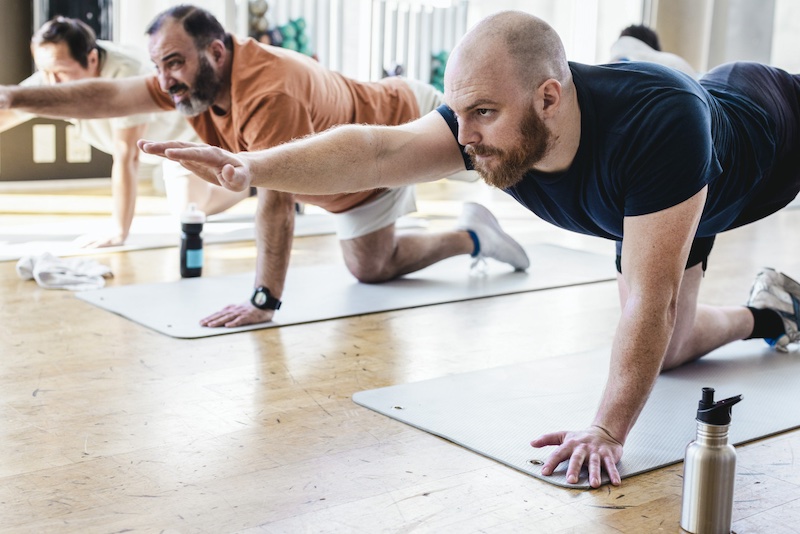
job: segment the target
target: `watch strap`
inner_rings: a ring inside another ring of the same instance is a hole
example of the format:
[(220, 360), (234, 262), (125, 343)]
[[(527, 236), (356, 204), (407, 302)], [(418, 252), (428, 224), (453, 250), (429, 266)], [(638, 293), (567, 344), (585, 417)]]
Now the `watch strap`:
[(263, 286), (260, 286), (255, 289), (252, 297), (251, 298), (251, 303), (256, 307), (263, 310), (278, 310), (281, 306), (282, 302), (270, 294), (269, 289)]

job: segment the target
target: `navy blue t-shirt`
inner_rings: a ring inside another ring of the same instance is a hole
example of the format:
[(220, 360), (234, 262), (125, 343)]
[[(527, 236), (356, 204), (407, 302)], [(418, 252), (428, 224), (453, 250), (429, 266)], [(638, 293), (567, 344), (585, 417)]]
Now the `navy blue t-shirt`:
[[(569, 230), (616, 240), (622, 239), (623, 217), (652, 213), (677, 205), (709, 185), (708, 199), (696, 236), (709, 236), (763, 217), (791, 202), (800, 187), (800, 170), (797, 165), (800, 148), (800, 121), (798, 77), (753, 63), (730, 64), (712, 71), (700, 83), (675, 70), (652, 63), (630, 62), (598, 66), (570, 63), (581, 112), (581, 140), (576, 156), (567, 172), (557, 173), (530, 172), (507, 192), (542, 219)], [(457, 121), (447, 105), (438, 109), (457, 137)], [(468, 155), (463, 154), (468, 169), (472, 168)]]

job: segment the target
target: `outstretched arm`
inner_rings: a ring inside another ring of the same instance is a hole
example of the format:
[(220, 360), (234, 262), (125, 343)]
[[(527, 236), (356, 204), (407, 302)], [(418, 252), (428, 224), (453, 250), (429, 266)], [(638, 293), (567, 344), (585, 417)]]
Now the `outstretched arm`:
[(148, 76), (113, 79), (96, 78), (48, 86), (0, 86), (0, 109), (14, 109), (52, 118), (99, 118), (116, 117), (162, 110), (151, 97), (147, 87)]
[(656, 213), (625, 218), (622, 260), (622, 275), (629, 289), (612, 348), (609, 376), (598, 410), (590, 428), (582, 431), (562, 431), (541, 436), (531, 443), (535, 447), (554, 445), (558, 447), (543, 464), (542, 473), (549, 476), (562, 461), (569, 461), (566, 476), (568, 483), (576, 483), (583, 464), (588, 466), (590, 486), (600, 486), (602, 469), (606, 471), (613, 485), (621, 483), (616, 465), (621, 458), (625, 441), (647, 400), (661, 368), (676, 321), (677, 301), (688, 255), (706, 199), (706, 188), (677, 206)]
[(405, 185), (418, 182), (431, 181), (464, 169), (464, 164), (457, 142), (443, 118), (435, 111), (417, 120), (400, 126), (381, 126), (349, 125), (336, 127), (321, 133), (265, 150), (234, 154), (215, 147), (175, 142), (158, 143), (140, 141), (139, 145), (145, 152), (159, 155), (178, 161), (189, 170), (208, 181), (235, 191), (241, 191), (251, 186), (263, 187), (274, 190), (302, 194), (331, 194)]

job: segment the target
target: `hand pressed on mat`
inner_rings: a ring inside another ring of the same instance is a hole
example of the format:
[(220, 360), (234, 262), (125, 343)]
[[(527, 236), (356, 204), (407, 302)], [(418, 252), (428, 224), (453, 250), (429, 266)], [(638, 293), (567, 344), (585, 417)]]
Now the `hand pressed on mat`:
[(200, 320), (201, 326), (216, 327), (236, 327), (268, 322), (272, 320), (275, 310), (262, 310), (255, 307), (248, 301), (240, 304), (235, 304), (229, 305), (205, 318)]
[(536, 448), (554, 445), (559, 447), (547, 458), (542, 467), (542, 475), (550, 476), (561, 462), (569, 460), (566, 476), (566, 481), (571, 484), (577, 484), (582, 466), (587, 463), (589, 474), (589, 482), (591, 487), (596, 488), (601, 485), (601, 476), (603, 468), (608, 473), (610, 482), (614, 485), (620, 485), (620, 476), (616, 466), (622, 457), (623, 445), (602, 428), (593, 426), (585, 430), (574, 432), (564, 431), (545, 434), (532, 441), (531, 445)]

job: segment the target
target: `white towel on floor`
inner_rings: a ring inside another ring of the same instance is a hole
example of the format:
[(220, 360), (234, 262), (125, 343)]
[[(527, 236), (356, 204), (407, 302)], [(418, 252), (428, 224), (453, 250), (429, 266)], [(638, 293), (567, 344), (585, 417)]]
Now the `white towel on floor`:
[(49, 253), (43, 253), (38, 255), (30, 255), (22, 257), (16, 264), (17, 273), (24, 280), (34, 279), (41, 287), (49, 289), (61, 289), (77, 291), (102, 288), (105, 284), (104, 277), (111, 276), (111, 268), (101, 264), (95, 260), (77, 257), (65, 259), (56, 257)]

